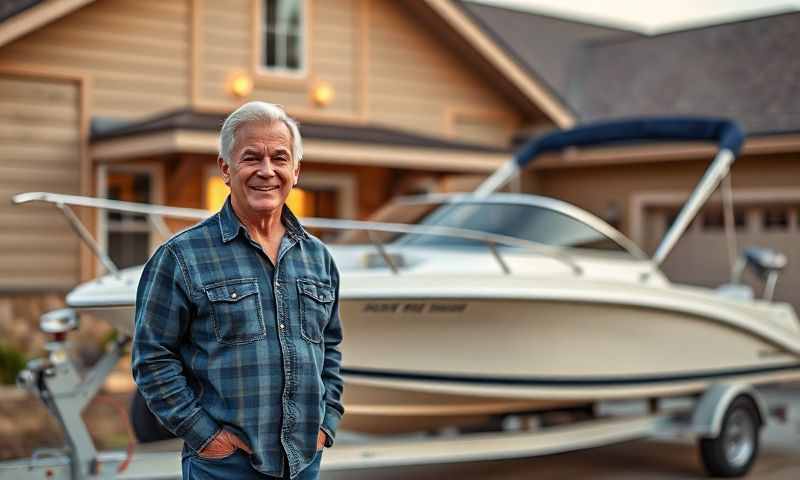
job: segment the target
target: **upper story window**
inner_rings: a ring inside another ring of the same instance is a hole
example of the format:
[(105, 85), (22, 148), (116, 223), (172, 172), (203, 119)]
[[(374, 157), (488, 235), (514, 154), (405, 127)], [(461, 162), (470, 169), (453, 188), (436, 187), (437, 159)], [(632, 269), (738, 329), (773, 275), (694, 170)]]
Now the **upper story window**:
[(303, 8), (304, 0), (263, 0), (262, 51), (261, 66), (270, 71), (299, 72), (304, 69), (304, 17), (305, 13)]

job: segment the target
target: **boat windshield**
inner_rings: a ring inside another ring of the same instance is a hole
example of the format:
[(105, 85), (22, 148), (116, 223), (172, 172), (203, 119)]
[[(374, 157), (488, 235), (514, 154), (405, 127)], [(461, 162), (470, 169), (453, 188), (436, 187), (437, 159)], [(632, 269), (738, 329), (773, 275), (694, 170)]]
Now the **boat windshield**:
[[(383, 222), (412, 223), (423, 225), (448, 227), (479, 231), (512, 237), (552, 246), (616, 252), (628, 252), (623, 246), (591, 226), (573, 217), (546, 206), (518, 203), (486, 202), (467, 202), (447, 204), (422, 202), (406, 204), (396, 204), (379, 212), (372, 220)], [(418, 234), (406, 234), (400, 235), (375, 233), (372, 239), (385, 243), (413, 246), (482, 246), (483, 242), (455, 237)], [(345, 243), (370, 243), (363, 231), (347, 239)]]

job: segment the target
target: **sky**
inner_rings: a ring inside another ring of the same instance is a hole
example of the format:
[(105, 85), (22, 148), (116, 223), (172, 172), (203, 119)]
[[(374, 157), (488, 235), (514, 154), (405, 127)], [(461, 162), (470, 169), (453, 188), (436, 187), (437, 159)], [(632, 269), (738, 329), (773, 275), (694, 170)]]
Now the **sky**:
[(652, 34), (711, 24), (721, 23), (791, 10), (800, 10), (800, 0), (663, 0), (659, 1), (625, 0), (470, 0), (476, 2), (532, 11), (537, 13), (617, 27)]

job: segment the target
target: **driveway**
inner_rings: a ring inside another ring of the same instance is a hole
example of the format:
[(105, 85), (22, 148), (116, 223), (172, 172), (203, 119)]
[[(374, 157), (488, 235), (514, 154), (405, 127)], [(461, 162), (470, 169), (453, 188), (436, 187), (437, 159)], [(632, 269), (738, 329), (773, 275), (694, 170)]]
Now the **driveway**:
[[(445, 479), (474, 480), (553, 479), (662, 480), (706, 478), (694, 442), (684, 441), (634, 441), (583, 451), (535, 458), (459, 464), (385, 469), (370, 471), (323, 472), (322, 478), (326, 480), (365, 479), (397, 480), (404, 479), (424, 480)], [(763, 480), (800, 480), (800, 385), (784, 387), (763, 392), (767, 405), (787, 404), (789, 408), (787, 422), (783, 424), (772, 422), (762, 432), (762, 448), (756, 463), (748, 478)]]

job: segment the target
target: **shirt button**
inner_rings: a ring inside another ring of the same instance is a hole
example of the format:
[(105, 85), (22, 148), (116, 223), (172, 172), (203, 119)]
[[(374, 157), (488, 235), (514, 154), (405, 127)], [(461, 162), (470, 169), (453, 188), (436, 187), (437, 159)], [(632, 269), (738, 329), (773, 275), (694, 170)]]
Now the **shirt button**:
[(280, 287), (280, 284), (277, 280), (275, 283), (275, 287), (278, 288)]
[(234, 292), (231, 294), (231, 298), (233, 299), (236, 299), (238, 296), (236, 292)]
[(281, 328), (279, 329), (283, 329), (281, 330), (285, 329), (285, 324), (281, 323), (279, 327)]

